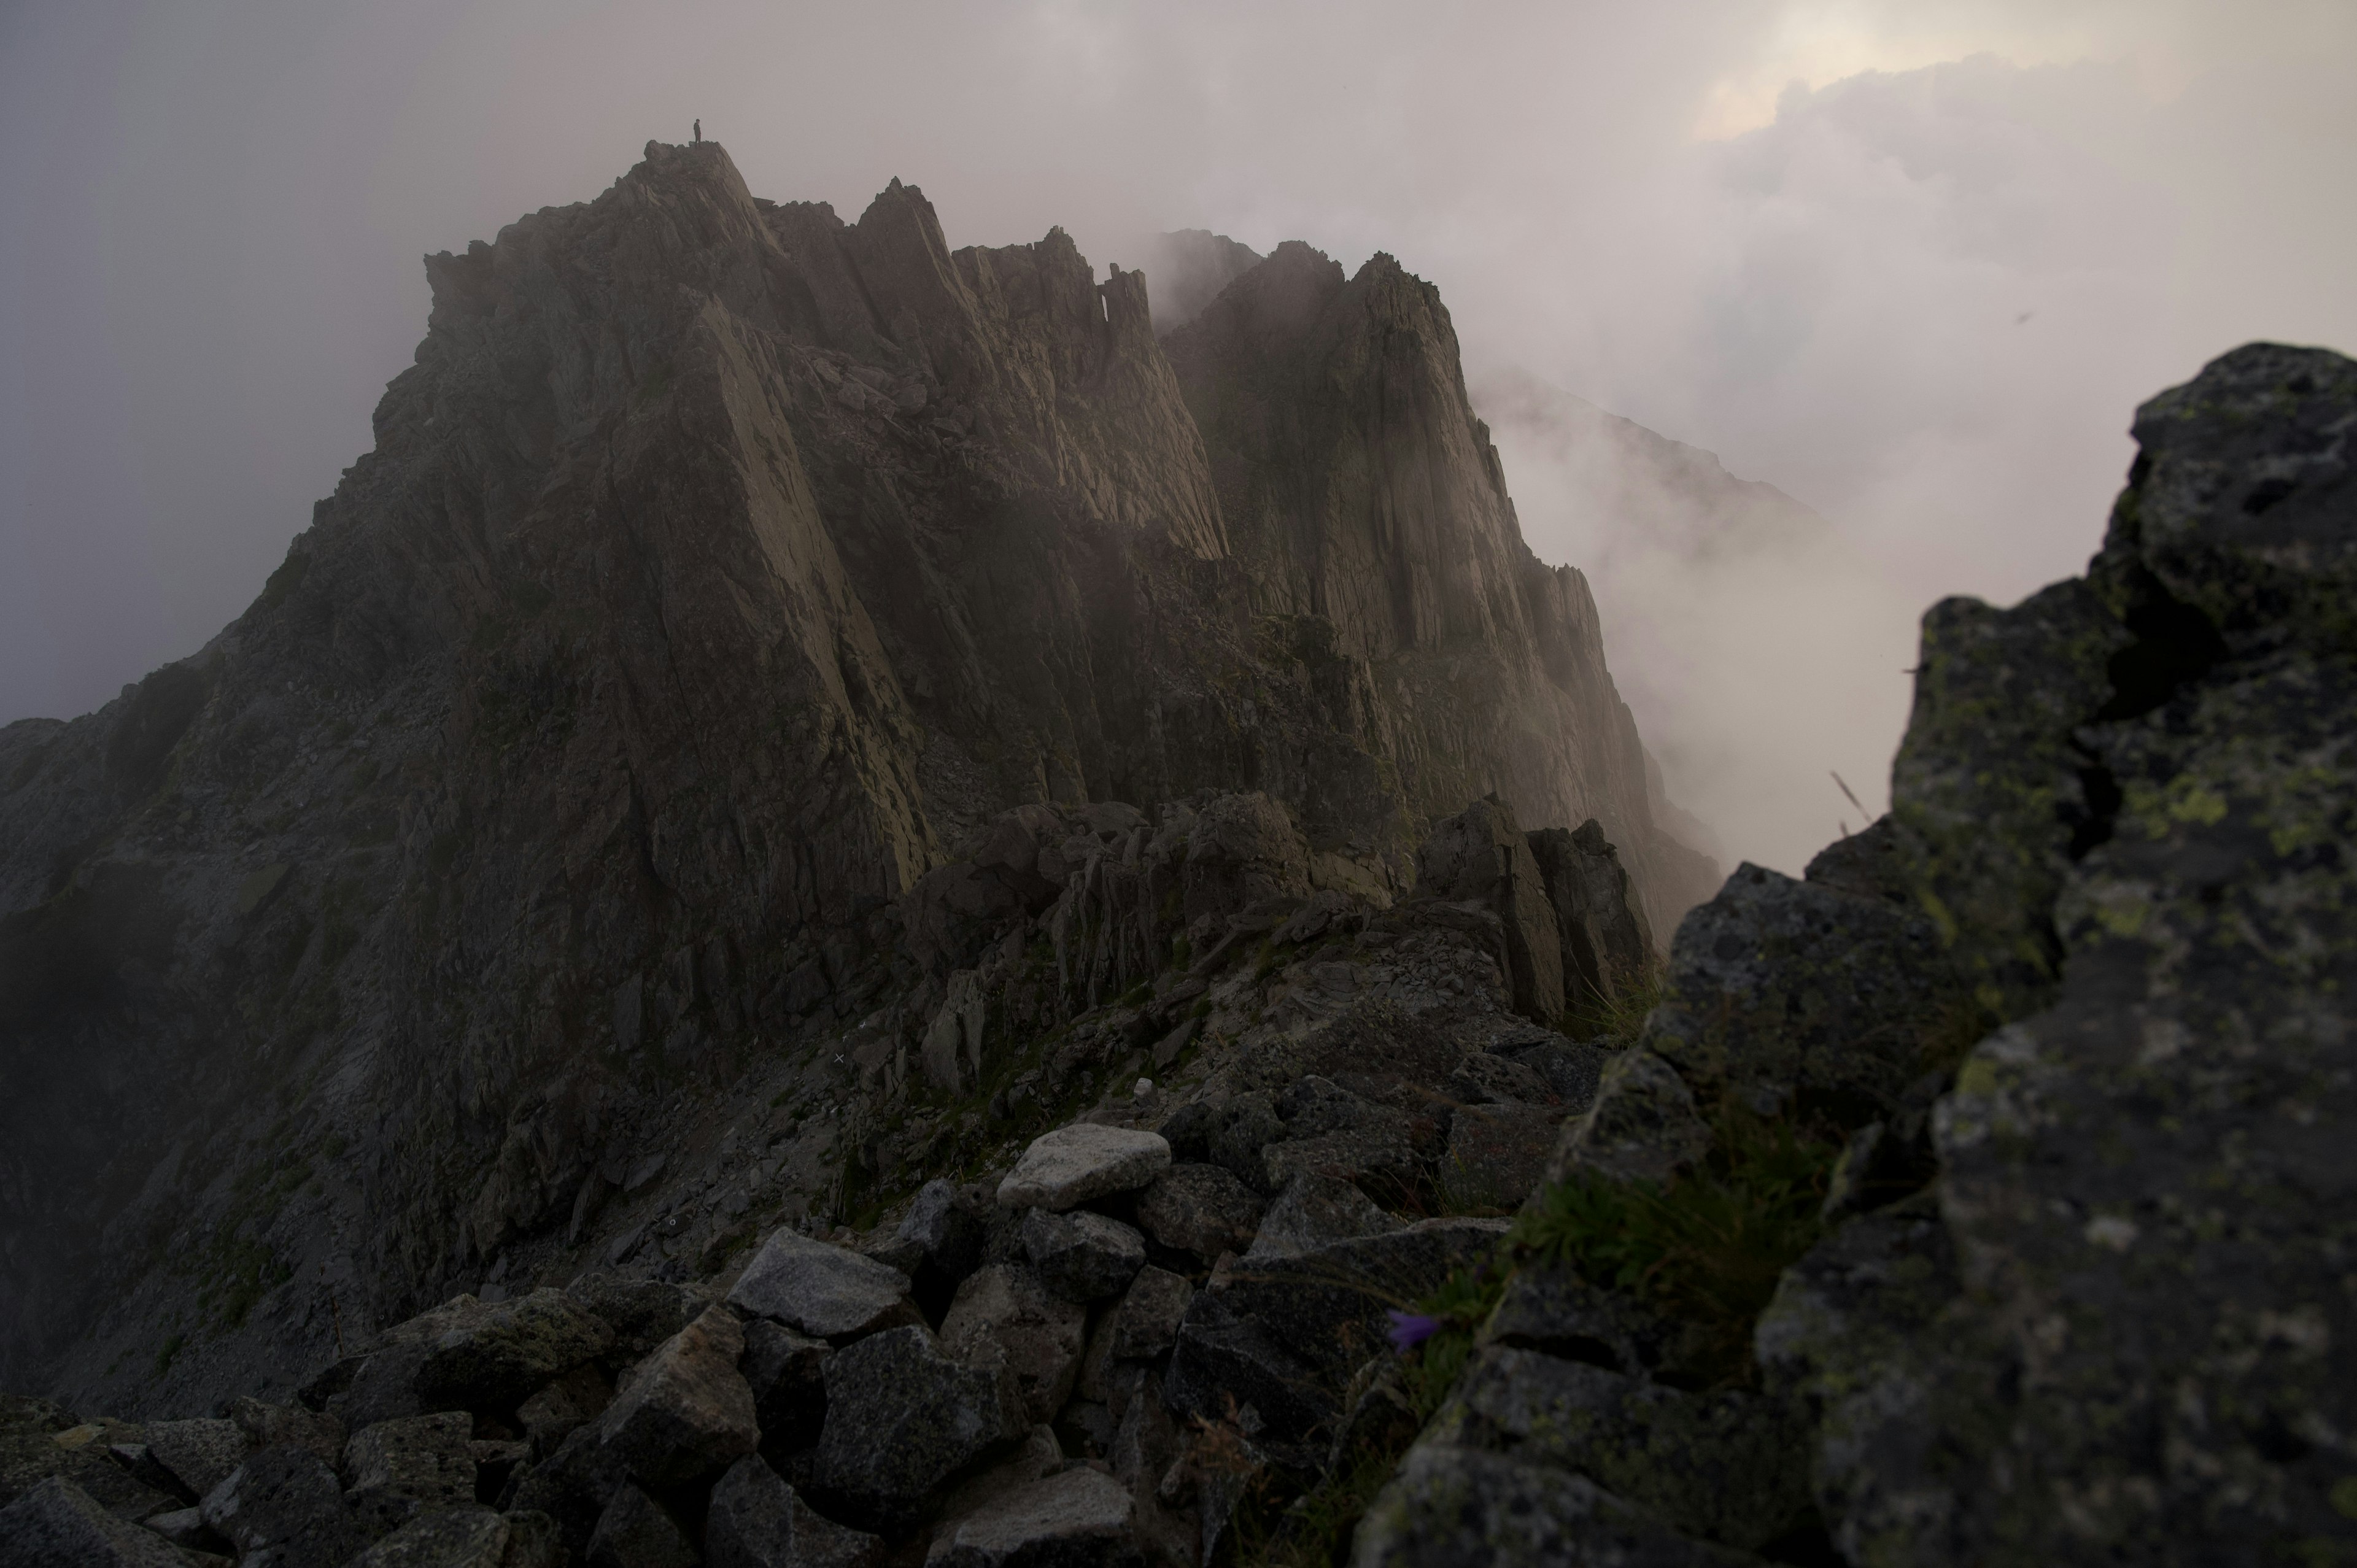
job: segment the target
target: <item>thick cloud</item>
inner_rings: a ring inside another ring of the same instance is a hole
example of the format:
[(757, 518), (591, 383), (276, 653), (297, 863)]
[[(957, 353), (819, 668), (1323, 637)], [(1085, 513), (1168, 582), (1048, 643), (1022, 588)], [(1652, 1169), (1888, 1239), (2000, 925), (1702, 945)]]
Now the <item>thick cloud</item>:
[[(1534, 548), (1595, 571), (1614, 660), (1680, 796), (1713, 815), (1731, 851), (1788, 865), (1853, 811), (1823, 774), (1835, 767), (1874, 805), (1904, 704), (1913, 614), (1951, 589), (2009, 597), (2076, 567), (2098, 535), (2133, 403), (2252, 335), (2357, 345), (2344, 159), (2357, 141), (2357, 17), (2344, 3), (2268, 5), (1691, 0), (1654, 6), (1148, 4), (600, 5), (565, 0), (431, 0), (399, 7), (298, 0), (97, 4), (0, 12), (0, 715), (83, 710), (158, 661), (188, 652), (244, 604), (368, 435), (368, 410), (418, 338), (425, 302), (418, 253), (462, 245), (535, 206), (594, 196), (654, 136), (678, 140), (699, 114), (765, 195), (827, 199), (850, 214), (894, 175), (923, 184), (955, 242), (1028, 240), (1061, 222), (1102, 264), (1143, 231), (1200, 225), (1265, 249), (1299, 236), (1352, 264), (1381, 247), (1442, 286), (1485, 398), (1518, 370), (1704, 447), (1808, 503), (1829, 525), (1810, 542), (1693, 563), (1596, 504), (1542, 427), (1510, 436), (1507, 469)], [(1719, 612), (1683, 633), (1673, 611), (1698, 603)]]

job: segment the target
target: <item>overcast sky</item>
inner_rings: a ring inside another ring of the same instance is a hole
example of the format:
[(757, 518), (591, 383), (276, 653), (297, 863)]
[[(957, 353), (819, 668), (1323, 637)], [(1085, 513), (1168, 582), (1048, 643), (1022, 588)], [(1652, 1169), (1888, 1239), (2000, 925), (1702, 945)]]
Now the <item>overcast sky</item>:
[(531, 209), (593, 198), (657, 138), (683, 141), (698, 115), (764, 196), (832, 200), (847, 219), (895, 175), (924, 188), (954, 243), (1028, 241), (1061, 222), (1101, 265), (1140, 231), (1200, 225), (1265, 249), (1301, 237), (1352, 266), (1382, 248), (1443, 289), (1477, 383), (1512, 366), (1719, 455), (1734, 473), (1773, 482), (1830, 519), (1840, 590), (1803, 591), (1790, 562), (1717, 563), (1707, 596), (1668, 591), (1676, 575), (1589, 510), (1534, 443), (1506, 456), (1533, 547), (1595, 575), (1613, 660), (1678, 793), (1714, 822), (1732, 852), (1792, 869), (1853, 810), (1822, 774), (1835, 768), (1876, 808), (1906, 703), (1913, 617), (1949, 591), (2008, 600), (2082, 566), (2126, 463), (2132, 406), (2236, 342), (2261, 336), (2356, 349), (2357, 6), (2345, 1), (1832, 4), (862, 4), (253, 0), (9, 0), (0, 16), (0, 718), (85, 712), (157, 663), (191, 652), (245, 604), (369, 436), (369, 412), (424, 329), (423, 252), (462, 247)]

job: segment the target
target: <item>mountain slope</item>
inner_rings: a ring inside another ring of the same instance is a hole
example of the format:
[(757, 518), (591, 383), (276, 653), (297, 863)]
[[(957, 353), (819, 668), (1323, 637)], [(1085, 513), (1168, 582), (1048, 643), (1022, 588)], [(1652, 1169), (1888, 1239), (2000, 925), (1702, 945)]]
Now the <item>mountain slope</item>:
[[(1164, 355), (1136, 274), (1099, 282), (1060, 231), (1030, 246), (950, 251), (922, 195), (895, 182), (851, 225), (821, 206), (755, 199), (720, 148), (656, 146), (596, 202), (542, 211), (427, 267), (435, 295), (425, 341), (376, 410), (376, 447), (353, 465), (253, 607), (208, 648), (83, 720), (0, 730), (0, 1018), (8, 1079), (1, 1384), (59, 1378), (172, 1402), (287, 1373), (354, 1323), (383, 1322), (481, 1270), (514, 1235), (560, 1223), (666, 1099), (786, 1051), (827, 1052), (882, 1003), (939, 982), (948, 958), (911, 947), (900, 899), (1006, 808), (1265, 789), (1307, 833), (1316, 878), (1383, 896), (1404, 891), (1426, 820), (1494, 789), (1534, 825), (1601, 819), (1664, 931), (1710, 876), (1650, 818), (1641, 748), (1605, 672), (1584, 584), (1529, 559), (1432, 292), (1382, 258), (1351, 282), (1291, 249), (1231, 283), (1193, 346)], [(1213, 322), (1297, 294), (1318, 306), (1284, 346), (1212, 341)], [(1203, 388), (1232, 381), (1298, 398), (1299, 427), (1211, 409)], [(1234, 482), (1241, 454), (1301, 471), (1273, 490)]]

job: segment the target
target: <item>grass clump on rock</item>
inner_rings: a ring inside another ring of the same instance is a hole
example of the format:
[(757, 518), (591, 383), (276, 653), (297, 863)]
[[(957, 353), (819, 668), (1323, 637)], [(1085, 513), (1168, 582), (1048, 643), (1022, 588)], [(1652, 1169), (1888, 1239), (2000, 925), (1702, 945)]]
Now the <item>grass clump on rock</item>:
[(1505, 1246), (1524, 1259), (1568, 1264), (1595, 1284), (1638, 1293), (1696, 1331), (1710, 1370), (1726, 1382), (1747, 1380), (1750, 1370), (1750, 1332), (1782, 1274), (1818, 1239), (1828, 1178), (1840, 1149), (1788, 1120), (1766, 1120), (1732, 1106), (1721, 1110), (1712, 1152), (1699, 1166), (1663, 1184), (1616, 1181), (1587, 1171), (1542, 1191), (1520, 1218)]

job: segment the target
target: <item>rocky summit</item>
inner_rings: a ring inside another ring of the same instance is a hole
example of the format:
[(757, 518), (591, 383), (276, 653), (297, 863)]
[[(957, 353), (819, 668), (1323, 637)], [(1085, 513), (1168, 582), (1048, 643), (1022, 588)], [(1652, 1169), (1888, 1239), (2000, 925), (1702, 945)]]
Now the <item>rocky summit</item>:
[(2246, 347), (2138, 412), (2139, 456), (2089, 573), (2005, 610), (1958, 599), (1931, 611), (1889, 815), (1790, 877), (1689, 850), (1608, 672), (1585, 584), (1529, 555), (1435, 291), (1380, 255), (1351, 277), (1315, 251), (1189, 239), (1183, 305), (1151, 314), (1143, 274), (1096, 274), (1068, 240), (952, 252), (921, 195), (896, 182), (859, 219), (756, 199), (714, 145), (657, 146), (607, 193), (428, 262), (434, 315), (361, 458), (239, 622), (91, 716), (0, 729), (0, 1563), (1068, 1565), (2357, 1563), (2357, 905), (2345, 859), (2357, 775), (2357, 365), (2321, 350)]

